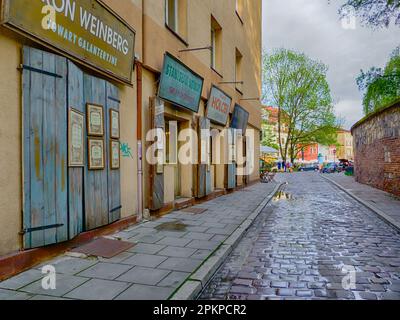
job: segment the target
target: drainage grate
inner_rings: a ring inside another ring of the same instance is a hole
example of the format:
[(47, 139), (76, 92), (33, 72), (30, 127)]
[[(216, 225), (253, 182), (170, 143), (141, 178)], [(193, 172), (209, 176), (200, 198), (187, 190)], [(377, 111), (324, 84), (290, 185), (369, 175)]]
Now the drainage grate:
[(82, 253), (91, 256), (99, 256), (105, 258), (111, 258), (133, 247), (134, 245), (133, 243), (116, 240), (114, 240), (103, 238), (99, 238), (85, 245), (76, 248), (71, 251), (73, 252)]

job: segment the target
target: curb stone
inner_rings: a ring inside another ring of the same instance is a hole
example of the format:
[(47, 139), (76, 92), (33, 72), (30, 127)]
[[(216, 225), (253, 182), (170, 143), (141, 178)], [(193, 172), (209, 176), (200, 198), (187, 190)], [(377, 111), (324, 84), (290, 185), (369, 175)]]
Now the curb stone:
[(214, 252), (182, 285), (168, 300), (191, 300), (195, 299), (218, 269), (226, 259), (251, 225), (265, 207), (272, 199), (276, 193), (285, 183), (278, 183), (274, 189), (260, 204), (253, 213), (248, 216), (244, 221)]
[(373, 206), (357, 196), (350, 191), (343, 187), (339, 184), (328, 177), (322, 176), (322, 178), (323, 178), (331, 183), (346, 193), (360, 203), (378, 215), (378, 217), (388, 223), (399, 231), (400, 231), (400, 223), (396, 221), (391, 217), (381, 210)]

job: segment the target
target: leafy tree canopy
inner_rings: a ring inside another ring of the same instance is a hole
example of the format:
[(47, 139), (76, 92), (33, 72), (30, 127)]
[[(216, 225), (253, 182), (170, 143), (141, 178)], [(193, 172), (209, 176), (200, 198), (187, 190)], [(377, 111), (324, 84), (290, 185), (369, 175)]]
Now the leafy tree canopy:
[(340, 8), (339, 12), (342, 17), (348, 16), (354, 12), (359, 16), (364, 24), (371, 27), (375, 28), (384, 27), (389, 27), (392, 21), (396, 25), (400, 26), (400, 0), (346, 0), (346, 3)]
[(373, 67), (365, 73), (362, 69), (356, 81), (360, 91), (364, 94), (363, 101), (364, 112), (366, 115), (396, 100), (400, 97), (400, 47), (397, 47), (392, 53), (389, 61), (384, 69)]

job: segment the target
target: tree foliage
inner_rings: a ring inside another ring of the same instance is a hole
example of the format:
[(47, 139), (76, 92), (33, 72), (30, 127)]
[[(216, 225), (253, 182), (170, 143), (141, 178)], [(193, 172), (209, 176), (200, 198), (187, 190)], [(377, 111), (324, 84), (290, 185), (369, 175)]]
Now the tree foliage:
[(392, 53), (389, 61), (384, 69), (373, 67), (365, 73), (362, 69), (356, 81), (360, 91), (364, 94), (363, 101), (364, 112), (366, 115), (400, 98), (400, 47), (397, 47)]
[(277, 150), (279, 149), (279, 147), (277, 143), (277, 138), (274, 129), (274, 127), (268, 120), (270, 116), (269, 112), (263, 108), (262, 113), (263, 111), (262, 126), (262, 134), (263, 136), (261, 141), (261, 145), (271, 147)]
[[(263, 100), (269, 104), (278, 106), (278, 133), (279, 149), (285, 162), (289, 157), (293, 161), (302, 147), (316, 143), (334, 144), (336, 140), (337, 121), (334, 112), (330, 89), (326, 77), (328, 68), (325, 64), (311, 59), (304, 54), (284, 49), (277, 49), (271, 55), (263, 54)], [(286, 117), (288, 140), (282, 144), (282, 117)]]
[(347, 0), (345, 4), (340, 8), (339, 12), (342, 17), (348, 16), (354, 12), (359, 16), (364, 24), (371, 27), (375, 28), (384, 27), (389, 27), (392, 21), (396, 25), (400, 26), (400, 0)]

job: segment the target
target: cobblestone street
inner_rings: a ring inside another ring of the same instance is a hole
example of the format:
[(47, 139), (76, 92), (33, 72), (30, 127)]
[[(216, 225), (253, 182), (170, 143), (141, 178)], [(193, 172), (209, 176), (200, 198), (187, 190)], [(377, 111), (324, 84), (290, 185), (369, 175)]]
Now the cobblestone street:
[[(288, 183), (269, 205), (263, 211), (232, 253), (202, 293), (200, 299), (344, 299), (400, 299), (400, 234), (391, 226), (382, 220), (374, 213), (315, 173), (301, 173), (288, 175), (279, 175), (276, 179)], [(353, 274), (355, 269), (355, 288), (344, 290), (342, 280)], [(344, 267), (353, 273), (344, 272)]]

